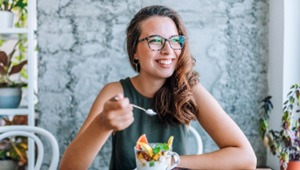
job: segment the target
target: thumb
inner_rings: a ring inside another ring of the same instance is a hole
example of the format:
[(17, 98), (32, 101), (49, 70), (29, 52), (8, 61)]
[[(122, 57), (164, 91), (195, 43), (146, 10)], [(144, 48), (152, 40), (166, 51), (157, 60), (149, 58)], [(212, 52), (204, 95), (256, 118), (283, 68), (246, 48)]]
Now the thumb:
[(118, 93), (118, 94), (114, 96), (111, 100), (113, 101), (117, 101), (123, 99), (124, 99), (124, 95), (122, 93)]

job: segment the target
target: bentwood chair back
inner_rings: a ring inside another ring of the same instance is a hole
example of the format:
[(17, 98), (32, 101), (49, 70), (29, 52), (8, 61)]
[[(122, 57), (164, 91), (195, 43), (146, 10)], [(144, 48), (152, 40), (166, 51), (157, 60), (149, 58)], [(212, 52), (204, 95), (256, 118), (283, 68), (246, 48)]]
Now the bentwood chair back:
[(195, 128), (190, 125), (189, 124), (189, 128), (188, 129), (190, 134), (194, 139), (196, 142), (197, 147), (196, 152), (196, 154), (202, 154), (203, 152), (203, 143), (200, 135), (196, 130)]
[[(22, 136), (30, 138), (35, 142), (38, 151), (37, 156), (36, 162), (34, 166), (34, 170), (40, 170), (43, 162), (44, 156), (44, 144), (41, 139), (46, 139), (50, 142), (51, 146), (52, 154), (49, 170), (56, 170), (58, 166), (59, 158), (59, 146), (57, 141), (53, 135), (48, 131), (42, 128), (34, 126), (14, 125), (10, 125), (8, 126), (1, 126), (0, 129), (0, 140), (1, 140), (5, 138), (17, 136)], [(32, 157), (27, 159), (33, 159), (28, 161), (35, 161)]]

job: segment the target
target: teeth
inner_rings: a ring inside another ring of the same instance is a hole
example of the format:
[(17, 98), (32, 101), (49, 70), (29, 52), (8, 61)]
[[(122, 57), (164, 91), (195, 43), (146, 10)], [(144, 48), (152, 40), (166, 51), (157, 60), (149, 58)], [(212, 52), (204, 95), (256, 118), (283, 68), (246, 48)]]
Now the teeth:
[(167, 64), (165, 65), (170, 64), (173, 62), (170, 60), (159, 60), (159, 63), (162, 64)]

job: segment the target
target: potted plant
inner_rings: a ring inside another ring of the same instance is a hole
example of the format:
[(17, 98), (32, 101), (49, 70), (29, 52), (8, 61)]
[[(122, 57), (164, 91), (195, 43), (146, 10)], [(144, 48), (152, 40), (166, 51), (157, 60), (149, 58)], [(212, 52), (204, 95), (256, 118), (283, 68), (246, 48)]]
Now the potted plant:
[[(281, 123), (281, 129), (277, 130), (269, 129), (269, 116), (273, 108), (271, 100), (271, 95), (262, 100), (262, 105), (260, 108), (260, 115), (259, 132), (262, 139), (265, 145), (265, 146), (269, 148), (272, 154), (278, 156), (280, 163), (281, 169), (290, 169), (296, 164), (300, 164), (300, 118), (294, 121), (294, 115), (300, 112), (299, 108), (300, 104), (300, 88), (299, 84), (292, 85), (288, 94), (287, 95), (286, 100), (283, 104), (283, 109)], [(298, 165), (297, 169), (300, 169), (300, 165)]]
[[(6, 138), (0, 141), (0, 169), (10, 169), (8, 170), (16, 169), (20, 170), (21, 169), (25, 169), (25, 165), (26, 166), (28, 161), (27, 154), (28, 145), (26, 137), (16, 136), (17, 137), (10, 138)], [(4, 117), (0, 118), (0, 126), (19, 125), (27, 125), (27, 116), (21, 115), (23, 116), (14, 116), (12, 120), (8, 119), (10, 118)]]
[[(24, 17), (28, 15), (26, 10), (27, 4), (27, 0), (0, 0), (0, 22), (1, 20), (0, 28), (11, 28), (13, 25), (14, 14), (13, 11), (16, 11), (19, 17), (20, 18), (16, 21), (20, 21), (24, 20)], [(18, 23), (16, 24), (22, 25), (22, 23)]]
[(27, 85), (26, 83), (19, 81), (15, 81), (11, 80), (11, 76), (21, 72), (22, 68), (27, 64), (27, 60), (23, 59), (23, 57), (19, 58), (15, 58), (14, 55), (19, 41), (18, 41), (13, 48), (13, 50), (7, 55), (4, 51), (0, 51), (0, 108), (15, 108), (19, 106), (21, 100), (22, 94), (22, 90), (21, 88)]

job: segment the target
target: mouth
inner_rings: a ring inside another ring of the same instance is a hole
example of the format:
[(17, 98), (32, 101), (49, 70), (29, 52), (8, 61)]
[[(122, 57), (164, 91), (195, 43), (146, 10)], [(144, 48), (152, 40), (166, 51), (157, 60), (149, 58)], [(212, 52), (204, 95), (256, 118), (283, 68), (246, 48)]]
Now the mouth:
[(173, 62), (173, 60), (171, 59), (158, 59), (160, 60), (156, 60), (160, 65), (167, 66), (172, 64)]

